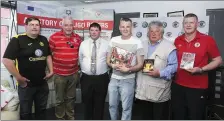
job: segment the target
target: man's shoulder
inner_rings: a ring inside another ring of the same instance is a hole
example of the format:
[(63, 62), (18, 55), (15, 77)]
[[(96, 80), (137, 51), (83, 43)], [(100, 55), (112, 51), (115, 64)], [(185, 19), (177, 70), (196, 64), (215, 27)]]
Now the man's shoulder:
[(179, 36), (174, 40), (176, 41), (180, 41), (183, 37), (184, 39), (184, 34)]
[(176, 45), (176, 44), (181, 42), (183, 40), (184, 36), (184, 34), (179, 36), (174, 40), (174, 45)]
[(40, 40), (47, 40), (47, 38), (45, 36), (41, 35), (38, 36), (42, 39)]
[(73, 36), (77, 38), (80, 38), (81, 39), (80, 35), (79, 35), (75, 33), (73, 33)]
[(173, 42), (169, 41), (171, 40), (166, 39), (162, 39), (162, 41), (164, 44), (173, 45)]
[(105, 44), (109, 44), (109, 41), (102, 38), (101, 37), (101, 41), (100, 39), (101, 43)]
[(163, 39), (162, 42), (162, 43), (165, 48), (166, 46), (168, 50), (168, 48), (175, 49), (176, 48), (173, 42), (170, 41), (166, 39)]
[(142, 41), (138, 38), (133, 36), (130, 38), (134, 41), (140, 42), (139, 41), (141, 42)]
[(87, 45), (90, 40), (89, 37), (88, 39), (84, 39), (81, 43), (81, 45)]
[(121, 36), (120, 35), (118, 36), (113, 37), (112, 36), (111, 41), (117, 41), (121, 40)]
[(130, 40), (130, 44), (137, 45), (142, 45), (143, 44), (143, 40), (139, 39), (140, 38), (134, 37), (132, 36)]
[(54, 33), (49, 37), (52, 38), (57, 38), (58, 36), (62, 36), (61, 33), (61, 31), (59, 31)]
[(202, 33), (199, 32), (199, 37), (203, 39), (204, 40), (205, 39), (209, 39), (207, 40), (213, 39), (213, 37), (209, 35)]
[(25, 39), (23, 38), (28, 36), (27, 35), (26, 33), (22, 33), (22, 34), (15, 35), (15, 36), (11, 38), (13, 39)]

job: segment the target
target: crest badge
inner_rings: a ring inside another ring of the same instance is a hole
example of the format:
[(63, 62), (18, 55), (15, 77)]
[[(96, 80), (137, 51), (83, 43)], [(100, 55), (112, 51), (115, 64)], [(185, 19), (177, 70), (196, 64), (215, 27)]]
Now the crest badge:
[(196, 47), (200, 47), (200, 43), (198, 42), (197, 42), (193, 45)]
[(42, 42), (38, 43), (41, 45), (39, 46), (44, 46), (44, 43)]

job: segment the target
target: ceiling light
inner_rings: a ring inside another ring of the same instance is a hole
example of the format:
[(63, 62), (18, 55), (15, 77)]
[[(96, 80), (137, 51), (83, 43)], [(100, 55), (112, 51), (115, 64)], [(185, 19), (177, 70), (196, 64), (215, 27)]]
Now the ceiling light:
[(87, 0), (83, 2), (88, 3), (89, 3), (96, 2), (91, 0)]

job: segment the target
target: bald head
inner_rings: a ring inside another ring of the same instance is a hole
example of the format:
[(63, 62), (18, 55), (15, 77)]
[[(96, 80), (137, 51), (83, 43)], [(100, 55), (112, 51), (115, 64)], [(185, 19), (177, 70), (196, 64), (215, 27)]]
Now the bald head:
[(73, 18), (69, 16), (67, 16), (63, 18), (62, 21), (62, 27), (63, 31), (66, 36), (71, 36), (71, 35), (73, 31), (73, 27), (74, 23), (73, 22)]

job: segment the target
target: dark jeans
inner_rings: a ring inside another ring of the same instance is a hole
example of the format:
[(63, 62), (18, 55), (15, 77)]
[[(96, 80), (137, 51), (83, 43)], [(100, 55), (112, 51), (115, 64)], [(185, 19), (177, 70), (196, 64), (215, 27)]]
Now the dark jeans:
[(184, 120), (188, 119), (193, 120), (203, 120), (204, 118), (206, 101), (207, 97), (206, 92), (207, 91), (206, 89), (202, 89), (190, 88), (182, 86), (173, 82), (171, 88), (171, 103), (173, 115), (172, 114), (172, 119), (177, 120)]
[(85, 120), (102, 120), (103, 118), (104, 109), (105, 99), (106, 98), (109, 81), (109, 76), (107, 73), (100, 75), (96, 76), (92, 75), (87, 75), (83, 73), (80, 81), (81, 81), (82, 100), (85, 106), (84, 111)]
[(140, 109), (138, 113), (141, 117), (140, 121), (141, 120), (168, 120), (169, 118), (169, 101), (157, 103), (152, 102), (138, 99), (136, 99), (136, 103), (139, 107), (141, 110)]
[(23, 88), (20, 85), (18, 88), (18, 92), (20, 103), (20, 119), (23, 120), (31, 120), (32, 118), (32, 110), (33, 102), (34, 100), (35, 108), (35, 119), (38, 120), (42, 120), (46, 119), (45, 112), (46, 114), (46, 108), (48, 97), (49, 92), (49, 88), (47, 82), (40, 86), (32, 86), (32, 87), (28, 85), (27, 87)]

